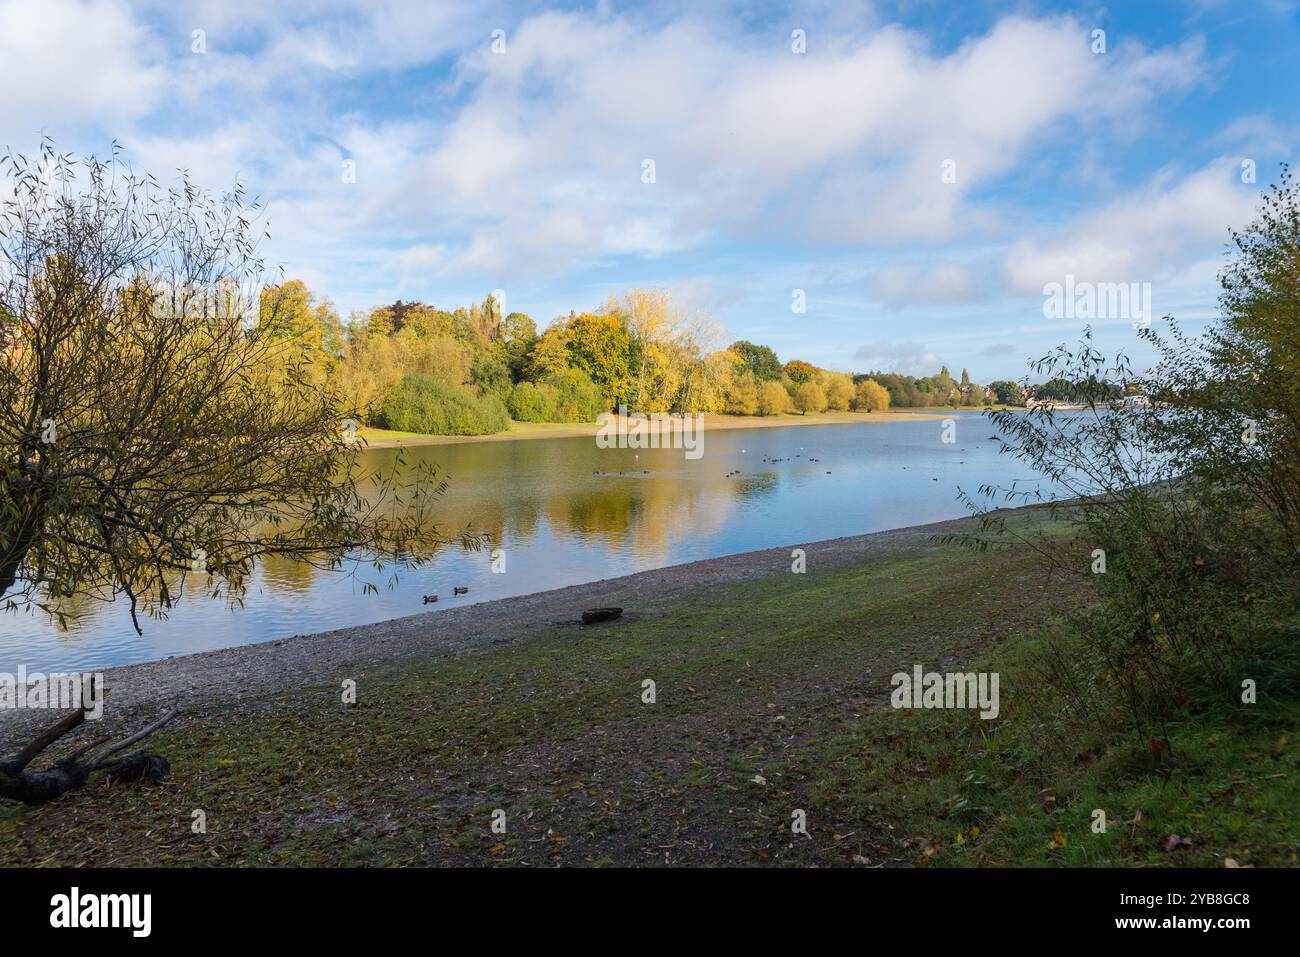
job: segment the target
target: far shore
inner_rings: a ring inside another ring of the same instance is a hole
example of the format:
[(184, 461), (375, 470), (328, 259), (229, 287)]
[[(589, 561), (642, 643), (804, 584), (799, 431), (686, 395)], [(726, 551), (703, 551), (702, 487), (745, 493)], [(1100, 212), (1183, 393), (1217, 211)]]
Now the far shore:
[[(891, 422), (910, 419), (918, 420), (941, 419), (958, 412), (983, 412), (984, 407), (972, 408), (897, 410), (864, 413), (858, 412), (829, 412), (809, 415), (787, 414), (768, 416), (736, 416), (705, 413), (704, 426), (706, 431)], [(448, 436), (400, 432), (371, 428), (359, 429), (358, 435), (370, 449), (483, 442), (594, 436), (600, 428), (599, 423), (529, 423), (513, 421), (506, 432), (471, 436)]]

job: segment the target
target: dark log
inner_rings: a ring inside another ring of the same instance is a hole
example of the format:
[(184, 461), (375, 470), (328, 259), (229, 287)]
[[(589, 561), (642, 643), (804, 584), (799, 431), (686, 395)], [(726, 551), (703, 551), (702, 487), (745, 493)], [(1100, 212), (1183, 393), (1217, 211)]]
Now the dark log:
[(584, 611), (582, 614), (582, 621), (584, 625), (589, 625), (601, 622), (617, 619), (622, 615), (623, 608), (597, 608)]
[(81, 756), (104, 742), (106, 738), (97, 739), (44, 770), (29, 770), (30, 762), (52, 743), (84, 723), (85, 707), (61, 719), (12, 757), (0, 760), (0, 797), (34, 805), (43, 803), (84, 785), (94, 771), (104, 771), (109, 779), (115, 781), (149, 780), (158, 781), (169, 772), (169, 764), (166, 759), (140, 749), (117, 759), (112, 756), (161, 728), (177, 715), (174, 708), (151, 724), (122, 740), (103, 748), (84, 761)]

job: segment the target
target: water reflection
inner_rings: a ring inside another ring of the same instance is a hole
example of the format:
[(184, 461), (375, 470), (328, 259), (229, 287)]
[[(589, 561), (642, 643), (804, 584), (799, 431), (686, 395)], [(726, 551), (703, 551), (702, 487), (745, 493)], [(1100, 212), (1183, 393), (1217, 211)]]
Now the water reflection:
[[(365, 568), (330, 571), (278, 557), (266, 559), (254, 572), (243, 608), (231, 614), (224, 598), (207, 597), (201, 580), (188, 582), (186, 598), (167, 621), (144, 621), (145, 635), (135, 636), (123, 607), (83, 601), (67, 608), (83, 616), (73, 629), (64, 633), (38, 615), (0, 617), (0, 671), (14, 671), (20, 662), (33, 669), (102, 667), (359, 624), (456, 605), (526, 593), (724, 554), (916, 524), (961, 515), (957, 487), (973, 493), (982, 483), (1027, 479), (1018, 463), (999, 455), (988, 422), (960, 416), (957, 444), (944, 445), (937, 420), (707, 433), (702, 459), (686, 460), (681, 450), (600, 450), (591, 437), (479, 443), (407, 449), (406, 457), (438, 465), (451, 483), (439, 506), (448, 533), (469, 527), (505, 550), (505, 574), (493, 574), (489, 552), (464, 552), (457, 546), (442, 548), (431, 565), (415, 570)], [(391, 449), (365, 452), (371, 467), (382, 467), (396, 455)], [(435, 607), (420, 604), (424, 594), (439, 594)], [(453, 596), (453, 586), (469, 586), (468, 595)], [(377, 594), (366, 594), (366, 582), (380, 586)]]

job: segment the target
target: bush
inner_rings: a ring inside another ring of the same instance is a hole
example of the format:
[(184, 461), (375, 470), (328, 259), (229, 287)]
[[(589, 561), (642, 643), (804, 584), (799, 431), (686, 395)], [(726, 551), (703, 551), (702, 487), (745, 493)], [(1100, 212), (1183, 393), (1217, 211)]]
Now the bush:
[(598, 386), (584, 370), (572, 367), (552, 374), (544, 383), (557, 391), (555, 421), (562, 422), (592, 422), (603, 412), (607, 411), (607, 403)]
[(509, 367), (499, 359), (490, 355), (483, 355), (474, 359), (471, 366), (471, 377), (474, 384), (478, 386), (480, 394), (494, 393), (504, 401), (512, 394), (512, 379)]
[(511, 417), (517, 421), (537, 423), (556, 421), (559, 402), (559, 391), (553, 386), (546, 383), (535, 383), (524, 381), (516, 386), (510, 398), (509, 409)]
[[(1090, 332), (1076, 351), (1060, 347), (1033, 365), (1058, 391), (1088, 407), (1080, 414), (1058, 413), (1047, 403), (1026, 412), (991, 412), (1009, 450), (1071, 499), (1051, 509), (1074, 525), (1079, 550), (1051, 558), (1060, 570), (1087, 578), (1095, 586), (1101, 604), (1073, 622), (1089, 652), (1052, 655), (1045, 644), (1037, 662), (1045, 682), (1060, 695), (1054, 713), (1125, 713), (1132, 731), (1166, 748), (1170, 725), (1191, 708), (1240, 699), (1242, 678), (1263, 675), (1247, 670), (1279, 627), (1300, 612), (1300, 429), (1300, 341), (1295, 337), (1296, 264), (1300, 259), (1300, 187), (1285, 174), (1250, 227), (1233, 235), (1237, 255), (1222, 275), (1221, 318), (1197, 338), (1187, 337), (1173, 319), (1165, 335), (1146, 329), (1140, 334), (1157, 351), (1157, 364), (1137, 372), (1122, 354), (1110, 360), (1093, 348)], [(1154, 400), (1132, 408), (1115, 400), (1131, 393)], [(1006, 529), (997, 514), (984, 512), (982, 529)]]
[(388, 429), (436, 435), (479, 435), (502, 431), (509, 427), (509, 417), (504, 403), (493, 393), (478, 397), (465, 388), (454, 386), (430, 376), (414, 373), (404, 377), (383, 403), (382, 412), (383, 423)]

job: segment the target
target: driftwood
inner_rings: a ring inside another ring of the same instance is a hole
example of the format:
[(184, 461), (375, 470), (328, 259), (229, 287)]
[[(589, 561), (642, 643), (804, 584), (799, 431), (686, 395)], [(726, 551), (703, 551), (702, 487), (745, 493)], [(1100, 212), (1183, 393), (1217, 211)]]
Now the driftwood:
[(599, 608), (586, 610), (582, 614), (582, 621), (584, 625), (589, 625), (601, 622), (617, 619), (622, 615), (623, 609), (615, 607)]
[[(146, 779), (158, 781), (169, 772), (169, 764), (165, 758), (140, 749), (118, 758), (114, 756), (166, 725), (178, 714), (177, 709), (171, 709), (154, 722), (118, 742), (101, 747), (109, 738), (103, 737), (91, 741), (45, 770), (30, 770), (29, 766), (45, 749), (84, 723), (87, 709), (83, 700), (83, 707), (53, 724), (12, 757), (0, 758), (0, 798), (8, 798), (32, 805), (43, 803), (84, 785), (93, 772), (104, 770), (110, 779), (120, 781)], [(92, 755), (84, 760), (82, 756), (93, 751)]]

